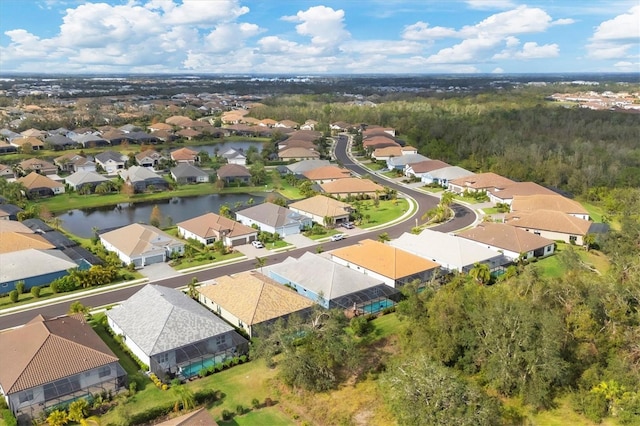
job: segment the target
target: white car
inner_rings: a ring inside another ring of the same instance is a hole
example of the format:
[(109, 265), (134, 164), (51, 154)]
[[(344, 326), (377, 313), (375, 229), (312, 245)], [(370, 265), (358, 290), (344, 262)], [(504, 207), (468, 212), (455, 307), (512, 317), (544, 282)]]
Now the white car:
[(255, 248), (260, 249), (264, 248), (264, 247), (263, 243), (257, 240), (253, 240), (255, 241), (252, 241), (252, 244)]
[(331, 236), (330, 240), (333, 241), (339, 241), (345, 238), (345, 235), (343, 234), (335, 234)]

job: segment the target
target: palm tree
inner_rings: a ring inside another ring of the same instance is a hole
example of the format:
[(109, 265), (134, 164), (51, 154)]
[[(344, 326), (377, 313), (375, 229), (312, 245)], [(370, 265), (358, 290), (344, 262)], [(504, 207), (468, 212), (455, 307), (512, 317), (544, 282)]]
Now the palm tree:
[(197, 290), (198, 284), (198, 278), (194, 277), (188, 285), (188, 294), (192, 299), (197, 300), (198, 298), (198, 294)]
[(388, 233), (386, 232), (383, 233), (378, 235), (378, 241), (384, 243), (390, 241), (390, 237)]
[(182, 385), (176, 385), (171, 388), (174, 395), (178, 397), (175, 403), (174, 408), (175, 412), (179, 411), (180, 404), (182, 404), (182, 408), (185, 410), (193, 409), (196, 405), (195, 396), (192, 390)]
[(585, 247), (587, 252), (592, 248), (595, 243), (596, 239), (594, 234), (590, 233), (587, 233), (583, 238), (583, 243)]
[(473, 268), (469, 271), (469, 275), (477, 281), (478, 283), (483, 285), (488, 283), (491, 279), (491, 275), (490, 270), (488, 265), (483, 263), (479, 263), (475, 262)]
[(260, 268), (260, 273), (262, 273), (262, 269), (266, 264), (267, 259), (264, 257), (257, 257), (256, 255), (255, 259), (256, 261), (255, 266)]

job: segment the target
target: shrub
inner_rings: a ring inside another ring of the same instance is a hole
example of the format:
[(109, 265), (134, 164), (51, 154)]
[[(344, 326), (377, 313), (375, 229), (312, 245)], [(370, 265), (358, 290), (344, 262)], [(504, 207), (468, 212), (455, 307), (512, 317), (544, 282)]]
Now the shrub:
[(274, 405), (272, 399), (268, 397), (266, 399), (265, 397), (264, 406), (266, 407), (270, 407)]
[(350, 321), (350, 326), (356, 336), (361, 337), (369, 333), (373, 330), (374, 326), (366, 317), (362, 316), (355, 316)]
[(232, 414), (228, 409), (227, 411), (226, 409), (222, 411), (222, 417), (224, 421), (227, 421), (231, 419), (232, 418)]
[(33, 286), (30, 291), (32, 296), (36, 299), (40, 297), (40, 293), (41, 289), (39, 286)]
[(17, 420), (16, 418), (10, 410), (5, 408), (1, 410), (2, 414), (2, 417), (6, 426), (17, 426)]
[(199, 370), (198, 375), (201, 378), (208, 376), (210, 373), (208, 368), (203, 368)]
[(204, 389), (194, 393), (194, 399), (197, 405), (202, 405), (202, 404), (214, 402), (219, 399), (220, 396), (218, 391), (211, 389)]
[(164, 416), (168, 414), (173, 410), (174, 406), (174, 402), (172, 402), (167, 404), (156, 406), (148, 409), (142, 412), (130, 416), (128, 425), (139, 425), (149, 423), (158, 418), (159, 417)]
[(19, 294), (17, 290), (13, 290), (9, 292), (9, 297), (11, 301), (11, 302), (15, 303), (18, 302), (19, 298)]
[(168, 390), (169, 386), (166, 384), (162, 384), (161, 389), (164, 391)]
[(245, 411), (245, 409), (243, 405), (239, 404), (236, 407), (236, 414), (239, 415), (243, 415)]
[(15, 284), (15, 288), (16, 290), (19, 294), (23, 294), (25, 289), (25, 283), (22, 279)]
[(246, 355), (241, 355), (239, 358), (240, 363), (245, 363), (248, 359)]
[(256, 409), (260, 408), (260, 402), (257, 398), (253, 398), (251, 403), (253, 408)]
[(136, 394), (137, 388), (137, 382), (133, 381), (129, 383), (129, 396), (132, 396)]

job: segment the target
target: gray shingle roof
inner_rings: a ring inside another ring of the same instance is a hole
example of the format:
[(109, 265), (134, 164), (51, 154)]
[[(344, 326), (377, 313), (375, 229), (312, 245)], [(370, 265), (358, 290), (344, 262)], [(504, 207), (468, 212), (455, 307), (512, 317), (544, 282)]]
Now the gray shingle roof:
[(309, 217), (295, 212), (287, 208), (271, 203), (265, 203), (236, 212), (237, 214), (269, 226), (276, 228), (292, 224), (300, 224), (311, 219)]
[(194, 177), (203, 176), (208, 176), (208, 174), (199, 168), (190, 164), (182, 163), (171, 169), (172, 175), (176, 178)]
[(120, 327), (125, 335), (130, 339), (149, 356), (161, 353), (207, 339), (234, 330), (231, 326), (180, 291), (157, 285), (147, 285), (120, 305), (108, 311), (107, 316)]

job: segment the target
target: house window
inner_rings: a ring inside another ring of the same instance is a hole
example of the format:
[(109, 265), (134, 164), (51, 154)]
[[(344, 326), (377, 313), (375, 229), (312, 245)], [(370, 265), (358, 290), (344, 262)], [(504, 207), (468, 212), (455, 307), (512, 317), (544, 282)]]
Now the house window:
[(28, 390), (21, 392), (19, 395), (19, 401), (20, 403), (24, 403), (30, 401), (31, 401), (34, 399), (33, 392), (32, 390)]
[(108, 366), (104, 366), (99, 369), (99, 373), (98, 374), (99, 378), (101, 378), (106, 377), (111, 375), (111, 368)]
[(539, 236), (542, 234), (538, 231), (534, 231), (534, 234)]
[(222, 345), (226, 343), (226, 334), (222, 334), (224, 335), (220, 335), (216, 336), (216, 344), (218, 345)]
[(570, 236), (569, 238), (569, 242), (572, 244), (576, 244), (577, 240), (577, 237), (575, 236)]
[(169, 362), (169, 356), (168, 352), (166, 352), (158, 355), (157, 355), (156, 359), (158, 363), (163, 364), (165, 364)]

